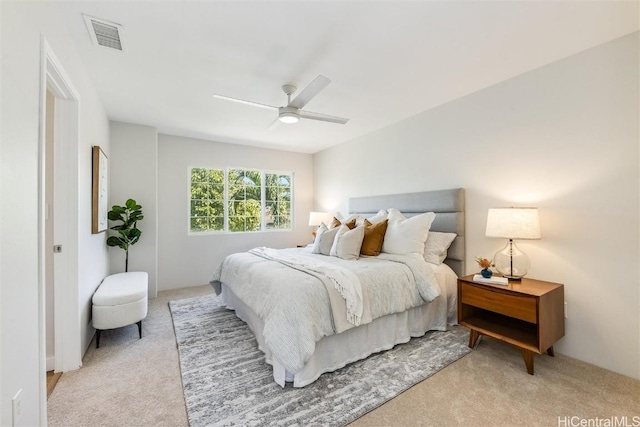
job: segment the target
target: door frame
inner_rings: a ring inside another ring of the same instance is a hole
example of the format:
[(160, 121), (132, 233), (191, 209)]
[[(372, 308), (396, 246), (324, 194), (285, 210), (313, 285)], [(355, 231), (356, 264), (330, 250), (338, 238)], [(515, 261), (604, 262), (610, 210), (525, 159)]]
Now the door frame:
[(45, 37), (41, 36), (38, 162), (38, 301), (39, 325), (40, 425), (46, 425), (47, 416), (46, 363), (46, 285), (45, 268), (46, 252), (54, 249), (45, 247), (45, 229), (46, 207), (45, 198), (46, 158), (46, 96), (47, 88), (55, 97), (54, 119), (54, 234), (55, 244), (63, 244), (63, 252), (54, 255), (54, 294), (55, 372), (63, 372), (73, 370), (81, 367), (81, 334), (79, 310), (78, 263), (78, 182), (79, 110), (80, 97), (78, 93)]

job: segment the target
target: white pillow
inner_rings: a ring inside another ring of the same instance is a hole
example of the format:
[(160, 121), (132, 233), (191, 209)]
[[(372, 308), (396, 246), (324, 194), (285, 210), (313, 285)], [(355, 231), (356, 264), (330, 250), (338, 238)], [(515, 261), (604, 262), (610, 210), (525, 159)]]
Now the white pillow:
[(367, 219), (371, 224), (376, 224), (381, 222), (387, 219), (388, 214), (386, 210), (385, 209), (381, 209), (377, 214)]
[(389, 210), (389, 220), (382, 248), (382, 252), (394, 254), (401, 254), (418, 253), (424, 256), (425, 244), (427, 240), (429, 229), (435, 217), (435, 213), (431, 212), (425, 213), (406, 219), (398, 219), (404, 217), (398, 210)]
[(330, 253), (331, 256), (336, 256), (343, 259), (350, 260), (357, 260), (359, 257), (363, 239), (364, 239), (364, 226), (359, 226), (351, 230), (345, 225), (341, 225), (335, 237)]
[(320, 243), (321, 239), (320, 238), (323, 233), (329, 230), (327, 226), (324, 222), (320, 224), (320, 225), (316, 231), (316, 234), (314, 240), (312, 249), (312, 253), (320, 254)]
[(457, 235), (456, 233), (433, 232), (429, 231), (427, 240), (425, 244), (425, 249), (424, 256), (424, 260), (433, 264), (439, 265), (443, 262), (447, 255), (447, 251), (450, 246)]
[(406, 218), (399, 210), (394, 208), (390, 208), (388, 211), (387, 217), (390, 222), (392, 221), (405, 220)]
[(330, 255), (331, 248), (333, 244), (337, 232), (341, 228), (337, 227), (332, 229), (325, 231), (320, 235), (318, 245), (318, 249), (320, 254), (325, 255)]
[(336, 227), (337, 231), (334, 238), (330, 251), (329, 255), (332, 256), (337, 256), (337, 242), (338, 238), (349, 230), (348, 225), (347, 227), (344, 223), (338, 227)]

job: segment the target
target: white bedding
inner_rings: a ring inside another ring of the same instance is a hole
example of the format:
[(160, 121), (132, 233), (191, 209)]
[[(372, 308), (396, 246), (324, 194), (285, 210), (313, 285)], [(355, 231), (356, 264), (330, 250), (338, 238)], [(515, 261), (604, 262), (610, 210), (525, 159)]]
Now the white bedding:
[(419, 337), (432, 330), (445, 331), (448, 325), (457, 324), (457, 276), (450, 267), (445, 264), (437, 265), (429, 264), (435, 273), (439, 284), (446, 293), (441, 295), (447, 300), (447, 319), (442, 318), (439, 311), (432, 309), (434, 304), (425, 304), (400, 313), (387, 315), (377, 319), (368, 324), (348, 330), (344, 333), (328, 336), (316, 343), (315, 351), (304, 367), (295, 374), (287, 371), (273, 356), (270, 348), (266, 345), (262, 332), (264, 325), (260, 318), (231, 292), (226, 286), (222, 286), (222, 297), (225, 305), (230, 309), (235, 310), (237, 316), (248, 324), (254, 333), (260, 349), (265, 355), (266, 362), (272, 365), (274, 381), (284, 388), (286, 382), (293, 383), (293, 387), (303, 387), (312, 383), (325, 372), (332, 372), (352, 362), (363, 359), (374, 353), (392, 348), (397, 344), (407, 342), (413, 337)]
[[(347, 329), (336, 328), (336, 311), (331, 309), (333, 299), (327, 291), (326, 283), (315, 275), (257, 254), (242, 253), (229, 256), (215, 273), (212, 283), (218, 294), (223, 283), (231, 291), (224, 297), (231, 309), (242, 305), (243, 317), (255, 316), (253, 328), (269, 362), (273, 364), (277, 382), (284, 384), (284, 376), (306, 378), (293, 385), (303, 385), (316, 379), (304, 373), (323, 338), (332, 336)], [(455, 303), (449, 296), (455, 293), (455, 275), (453, 271), (453, 293), (450, 288), (451, 278), (419, 257), (382, 254), (378, 257), (364, 257), (356, 261), (347, 261), (337, 258), (314, 254), (307, 248), (278, 250), (285, 259), (302, 258), (312, 264), (314, 257), (324, 263), (329, 262), (338, 269), (345, 268), (357, 277), (361, 284), (365, 310), (362, 320), (366, 323), (416, 308), (413, 312), (419, 312), (429, 302), (429, 323), (415, 330), (407, 331), (408, 336), (420, 335), (430, 329), (444, 329)], [(394, 345), (385, 343), (383, 347), (389, 348)]]

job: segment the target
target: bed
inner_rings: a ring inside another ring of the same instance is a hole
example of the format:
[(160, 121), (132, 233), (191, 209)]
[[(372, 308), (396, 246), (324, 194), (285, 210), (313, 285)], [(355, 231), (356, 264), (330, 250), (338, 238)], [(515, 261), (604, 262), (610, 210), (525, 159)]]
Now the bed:
[[(464, 245), (464, 189), (453, 189), (393, 195), (350, 198), (349, 211), (363, 218), (373, 218), (383, 209), (395, 208), (408, 218), (424, 216), (425, 211), (436, 213), (428, 231), (456, 234), (443, 262), (438, 265), (417, 260), (415, 256), (381, 254), (377, 257), (362, 257), (356, 262), (314, 254), (310, 247), (280, 250), (257, 248), (245, 253), (230, 255), (218, 268), (211, 283), (222, 297), (224, 304), (251, 328), (268, 363), (272, 365), (275, 382), (282, 386), (289, 382), (295, 387), (303, 387), (313, 382), (321, 375), (424, 334), (431, 330), (446, 330), (447, 326), (456, 322), (456, 277), (464, 274), (465, 256)], [(366, 304), (357, 311), (343, 291), (336, 282), (336, 278), (357, 275)], [(341, 303), (350, 321), (338, 320), (336, 308)], [(382, 285), (391, 277), (401, 283), (390, 286)], [(315, 274), (321, 265), (323, 275)], [(306, 298), (315, 303), (298, 302)]]

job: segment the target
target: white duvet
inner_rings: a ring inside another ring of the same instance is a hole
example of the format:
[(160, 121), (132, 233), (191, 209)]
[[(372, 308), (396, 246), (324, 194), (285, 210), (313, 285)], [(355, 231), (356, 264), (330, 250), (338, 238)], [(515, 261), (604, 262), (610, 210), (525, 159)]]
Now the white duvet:
[[(363, 257), (355, 261), (313, 254), (307, 248), (277, 250), (258, 248), (249, 252), (229, 255), (216, 270), (211, 284), (219, 295), (221, 288), (220, 283), (224, 284), (256, 314), (264, 323), (263, 335), (275, 358), (292, 374), (302, 369), (313, 353), (317, 342), (323, 338), (389, 314), (401, 312), (438, 298), (441, 292), (433, 271), (420, 255), (398, 255), (382, 254), (377, 257)], [(348, 293), (361, 291), (362, 313), (357, 320), (346, 313), (351, 302), (346, 301), (335, 281), (335, 277), (342, 278), (347, 288), (353, 288)], [(333, 278), (321, 276), (323, 271), (329, 271)]]

